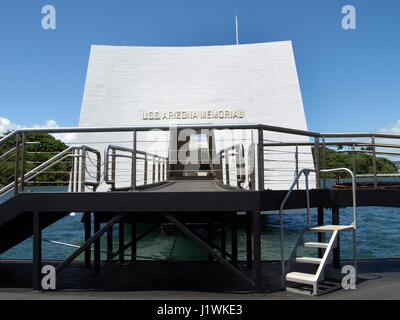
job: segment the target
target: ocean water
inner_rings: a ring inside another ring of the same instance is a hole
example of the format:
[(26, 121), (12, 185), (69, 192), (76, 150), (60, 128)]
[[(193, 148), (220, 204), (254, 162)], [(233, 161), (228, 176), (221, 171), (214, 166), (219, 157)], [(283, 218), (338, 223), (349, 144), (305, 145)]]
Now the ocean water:
[[(358, 207), (357, 249), (358, 258), (385, 258), (400, 257), (400, 208), (366, 207)], [(182, 235), (177, 236), (173, 235), (167, 236), (162, 233), (161, 229), (157, 229), (138, 243), (137, 254), (143, 257), (165, 259), (171, 257), (177, 260), (207, 260), (208, 254), (191, 240)], [(67, 216), (47, 228), (43, 232), (43, 239), (78, 245), (83, 243), (84, 236), (81, 212), (73, 216)], [(267, 260), (280, 260), (280, 239), (279, 214), (262, 215), (262, 259)], [(284, 214), (285, 256), (289, 256), (306, 222), (305, 210), (300, 210), (298, 214)], [(44, 241), (42, 246), (44, 259), (63, 259), (73, 253), (75, 249), (50, 243)], [(32, 258), (32, 240), (28, 239), (15, 247), (0, 255), (0, 258)], [(239, 219), (238, 242), (239, 250), (238, 254), (239, 258), (245, 260), (246, 253), (245, 219), (243, 215)], [(342, 258), (352, 258), (352, 232), (341, 234), (341, 252)], [(352, 208), (340, 209), (340, 224), (349, 224), (352, 220)], [(41, 191), (65, 191), (63, 187), (41, 188)], [(331, 210), (325, 210), (325, 223), (331, 223)], [(140, 224), (138, 228), (138, 234), (150, 226)], [(115, 226), (114, 241), (116, 247), (118, 242), (117, 236), (118, 226)], [(317, 250), (307, 248), (304, 253), (315, 255)], [(130, 242), (129, 226), (125, 231), (126, 242)], [(309, 241), (317, 241), (315, 234), (309, 234)], [(316, 223), (316, 211), (312, 210), (312, 222)], [(102, 240), (102, 250), (106, 250), (105, 236)], [(214, 236), (216, 242), (218, 243), (220, 235), (217, 231)], [(229, 250), (229, 230), (227, 236)], [(82, 255), (78, 259), (83, 259)]]

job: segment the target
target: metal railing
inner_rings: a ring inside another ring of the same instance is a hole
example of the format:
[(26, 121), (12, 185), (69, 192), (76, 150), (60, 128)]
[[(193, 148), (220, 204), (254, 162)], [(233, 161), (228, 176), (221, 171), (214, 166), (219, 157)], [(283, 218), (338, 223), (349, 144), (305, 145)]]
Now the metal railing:
[[(382, 151), (376, 148), (400, 148), (399, 134), (372, 133), (324, 133), (265, 125), (258, 124), (202, 125), (197, 125), (157, 126), (131, 126), (109, 127), (92, 127), (88, 128), (82, 127), (74, 128), (47, 128), (19, 129), (0, 139), (0, 147), (14, 138), (18, 141), (14, 152), (19, 153), (23, 152), (24, 146), (20, 147), (20, 140), (26, 135), (32, 133), (49, 133), (53, 134), (62, 133), (75, 133), (79, 134), (86, 133), (133, 133), (135, 137), (132, 142), (137, 145), (136, 133), (150, 131), (154, 129), (165, 131), (188, 129), (198, 130), (202, 129), (215, 130), (248, 130), (256, 132), (255, 146), (254, 150), (256, 155), (255, 171), (254, 174), (248, 174), (249, 185), (251, 185), (252, 190), (262, 190), (275, 187), (273, 184), (285, 186), (290, 184), (292, 180), (286, 175), (287, 182), (282, 183), (281, 173), (290, 171), (295, 175), (303, 168), (312, 166), (316, 169), (315, 176), (315, 188), (321, 188), (320, 169), (326, 169), (326, 152), (327, 146), (334, 145), (347, 145), (355, 149), (354, 153), (359, 152), (356, 148), (363, 147), (371, 147), (368, 152), (372, 154), (372, 169), (374, 188), (378, 187), (378, 174), (382, 173), (377, 166), (377, 157)], [(279, 170), (274, 168), (273, 163), (263, 154), (273, 145), (278, 146), (288, 146), (289, 144), (296, 148), (300, 148), (303, 146), (314, 146), (314, 156), (308, 161), (301, 160), (301, 150), (297, 152), (297, 161), (295, 150), (293, 159), (287, 169), (280, 166)], [(292, 136), (308, 137), (311, 141), (303, 141), (288, 143), (280, 139), (277, 141), (268, 140), (270, 131), (272, 133), (280, 133)], [(19, 162), (15, 161), (16, 164), (14, 176), (20, 177), (20, 171)], [(337, 139), (344, 138), (349, 139), (360, 138), (360, 141), (349, 140), (347, 141), (327, 141), (330, 139)], [(394, 139), (398, 141), (392, 143), (381, 143), (376, 139)], [(322, 184), (326, 188), (326, 180), (323, 174)], [(131, 183), (132, 188), (135, 188), (136, 180)], [(112, 179), (107, 175), (108, 180), (113, 180)], [(355, 171), (355, 164), (352, 169)], [(152, 161), (149, 156), (148, 161)]]
[[(216, 158), (220, 161), (216, 174), (218, 179), (221, 183), (230, 186), (230, 181), (231, 171), (236, 172), (236, 187), (241, 188), (242, 183), (246, 182), (245, 163), (245, 153), (243, 144), (238, 144), (219, 151)], [(234, 168), (232, 168), (232, 161), (229, 160), (232, 158), (234, 163)], [(223, 179), (225, 175), (225, 180)]]
[[(116, 167), (118, 158), (126, 158), (130, 159), (131, 174), (130, 177), (130, 185), (128, 188), (131, 190), (135, 190), (137, 186), (137, 172), (138, 160), (143, 161), (143, 185), (153, 184), (159, 182), (165, 181), (167, 178), (168, 158), (147, 152), (120, 146), (110, 145), (106, 148), (104, 160), (104, 181), (111, 186), (112, 190), (117, 190), (116, 184), (117, 180), (117, 171)], [(151, 175), (149, 180), (149, 174), (148, 165), (150, 161), (152, 164)], [(111, 178), (110, 175), (110, 165), (111, 167)]]
[[(25, 189), (25, 184), (39, 175), (46, 172), (49, 169), (60, 163), (65, 159), (72, 158), (73, 160), (72, 168), (70, 178), (72, 192), (83, 192), (85, 186), (92, 186), (94, 192), (99, 185), (101, 177), (101, 156), (99, 151), (87, 146), (82, 146), (80, 147), (70, 147), (44, 162), (27, 173), (24, 172), (25, 164), (26, 160), (23, 152), (23, 156), (21, 161), (22, 165), (22, 170), (20, 175), (17, 173), (14, 177), (14, 181), (0, 189), (0, 197), (8, 193), (13, 189), (15, 194)], [(86, 175), (87, 170), (86, 167), (86, 161), (88, 153), (94, 153), (97, 159), (96, 170), (96, 180), (94, 181), (87, 180)]]

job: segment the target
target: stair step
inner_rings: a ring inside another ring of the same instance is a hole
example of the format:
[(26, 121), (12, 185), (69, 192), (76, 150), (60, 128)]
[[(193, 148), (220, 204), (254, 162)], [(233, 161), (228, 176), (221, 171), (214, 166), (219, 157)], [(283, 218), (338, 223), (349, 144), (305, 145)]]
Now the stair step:
[(326, 225), (324, 226), (320, 226), (307, 228), (307, 231), (312, 232), (325, 232), (342, 231), (351, 230), (355, 228), (351, 225)]
[(298, 283), (309, 284), (314, 284), (316, 280), (316, 276), (313, 274), (298, 272), (289, 272), (286, 276), (286, 280), (289, 281)]
[(304, 245), (306, 247), (317, 248), (321, 248), (325, 249), (327, 248), (329, 244), (328, 243), (318, 242), (305, 242)]
[(302, 263), (319, 264), (320, 264), (322, 260), (321, 258), (305, 257), (297, 257), (295, 262)]

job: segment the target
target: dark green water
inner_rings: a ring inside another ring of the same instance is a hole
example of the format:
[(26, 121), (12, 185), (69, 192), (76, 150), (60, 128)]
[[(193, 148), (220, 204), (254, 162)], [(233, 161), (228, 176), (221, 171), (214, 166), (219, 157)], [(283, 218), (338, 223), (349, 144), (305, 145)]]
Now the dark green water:
[[(359, 207), (358, 212), (357, 253), (359, 258), (379, 258), (400, 257), (400, 208)], [(74, 216), (68, 216), (57, 222), (43, 231), (43, 238), (45, 239), (79, 245), (83, 243), (84, 233), (83, 235), (82, 213), (78, 213)], [(276, 213), (262, 216), (262, 258), (266, 260), (280, 260), (280, 244), (279, 217)], [(164, 259), (170, 256), (172, 246), (175, 240), (175, 236), (166, 236), (162, 234), (161, 230), (157, 229), (138, 243), (137, 255)], [(172, 255), (176, 260), (206, 260), (208, 256), (205, 252), (189, 239), (183, 236), (178, 236)], [(288, 214), (284, 216), (286, 252), (287, 257), (306, 223), (306, 214)], [(43, 242), (43, 258), (63, 259), (72, 253), (75, 249)], [(32, 240), (28, 239), (0, 256), (0, 258), (32, 258)], [(245, 230), (244, 217), (239, 217), (240, 224), (238, 233), (239, 259), (245, 259)], [(352, 250), (351, 233), (346, 233), (341, 236), (341, 253), (343, 258), (352, 258)], [(341, 224), (349, 224), (352, 220), (352, 207), (340, 210)], [(325, 211), (325, 222), (330, 223), (331, 211)], [(138, 233), (146, 229), (147, 225), (138, 225)], [(126, 242), (130, 241), (129, 227), (126, 231)], [(313, 210), (313, 222), (316, 223), (316, 214)], [(105, 250), (105, 238), (102, 242), (102, 249)], [(217, 232), (214, 237), (219, 241), (219, 236)], [(117, 235), (117, 225), (113, 235)], [(116, 237), (114, 243), (119, 243)], [(307, 249), (314, 253), (314, 249)]]

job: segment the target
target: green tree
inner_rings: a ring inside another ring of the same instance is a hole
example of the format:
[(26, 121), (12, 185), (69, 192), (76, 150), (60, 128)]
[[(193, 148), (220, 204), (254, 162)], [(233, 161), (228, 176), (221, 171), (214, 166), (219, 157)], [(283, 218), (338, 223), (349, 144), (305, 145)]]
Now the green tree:
[[(26, 144), (26, 153), (25, 172), (29, 172), (33, 169), (69, 147), (61, 141), (54, 138), (52, 135), (43, 133), (29, 133), (26, 138), (26, 142), (36, 142), (40, 144)], [(64, 161), (57, 164), (45, 172), (37, 176), (33, 181), (40, 185), (46, 185), (47, 183), (52, 185), (59, 184), (66, 184), (69, 180), (69, 172), (71, 168), (71, 161)], [(8, 184), (14, 180), (15, 160), (15, 150), (0, 160), (0, 188)], [(16, 139), (15, 137), (0, 146), (0, 156), (15, 148), (16, 144)], [(21, 159), (19, 163), (19, 168), (21, 168)], [(4, 136), (8, 134), (8, 131)]]

